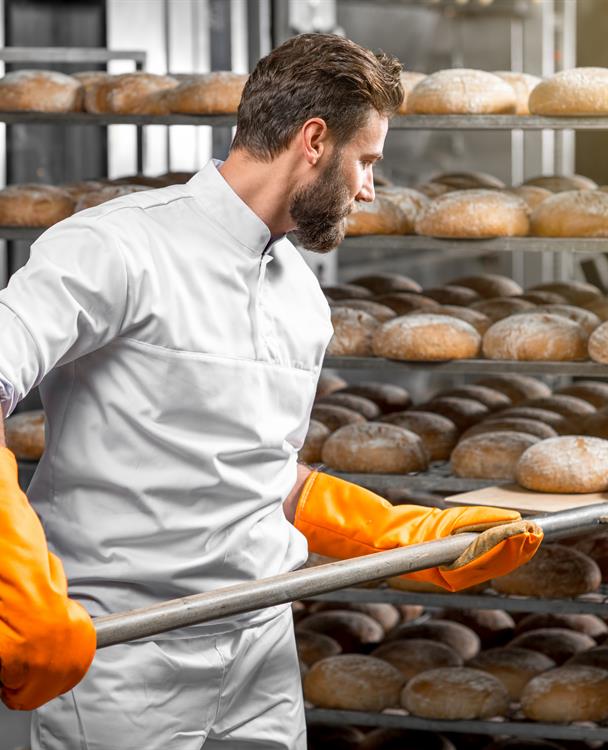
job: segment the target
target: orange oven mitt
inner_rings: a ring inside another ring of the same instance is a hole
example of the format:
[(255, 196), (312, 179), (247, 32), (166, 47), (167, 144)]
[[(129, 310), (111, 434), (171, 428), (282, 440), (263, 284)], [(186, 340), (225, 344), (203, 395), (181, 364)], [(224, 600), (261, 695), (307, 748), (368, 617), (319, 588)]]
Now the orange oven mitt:
[(492, 578), (504, 575), (530, 560), (543, 539), (542, 529), (532, 522), (522, 520), (518, 512), (486, 506), (458, 507), (446, 510), (404, 505), (395, 506), (367, 489), (327, 474), (312, 472), (305, 482), (298, 501), (294, 525), (307, 537), (310, 552), (343, 559), (439, 539), (453, 534), (467, 532), (482, 532), (453, 564), (407, 574), (408, 579), (434, 584), (451, 591), (467, 588)]
[(44, 533), (38, 518), (18, 484), (17, 465), (14, 455), (7, 448), (0, 448), (0, 668), (1, 698), (9, 708), (31, 710), (69, 690), (81, 680), (91, 664), (96, 648), (95, 630), (88, 614), (81, 606), (67, 597), (67, 584), (61, 561), (48, 550)]

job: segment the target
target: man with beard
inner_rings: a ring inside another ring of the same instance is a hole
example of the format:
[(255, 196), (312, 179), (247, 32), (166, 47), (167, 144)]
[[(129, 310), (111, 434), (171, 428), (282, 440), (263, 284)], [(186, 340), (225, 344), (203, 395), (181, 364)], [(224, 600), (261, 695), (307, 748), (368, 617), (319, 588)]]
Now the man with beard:
[[(0, 446), (0, 673), (3, 700), (12, 708), (40, 707), (33, 720), (32, 749), (163, 750), (306, 748), (304, 714), (290, 607), (278, 606), (99, 651), (94, 660), (95, 638), (90, 618), (293, 570), (304, 562), (308, 550), (347, 557), (517, 520), (517, 514), (490, 508), (435, 510), (390, 505), (364, 489), (297, 465), (325, 349), (332, 333), (328, 306), (312, 273), (285, 235), (293, 229), (306, 247), (325, 253), (343, 238), (345, 218), (354, 202), (374, 200), (372, 166), (381, 156), (389, 118), (402, 101), (399, 62), (332, 35), (303, 35), (290, 40), (259, 62), (244, 89), (232, 153), (223, 164), (212, 160), (186, 185), (130, 195), (80, 213), (48, 230), (33, 246), (30, 260), (0, 295), (0, 397), (6, 414), (39, 382), (47, 419), (47, 448), (30, 489), (30, 499), (42, 519), (50, 550), (35, 514), (17, 487), (14, 456)], [(456, 565), (414, 575), (454, 590), (509, 570), (530, 558), (541, 538), (535, 529), (509, 524), (509, 532), (478, 547)], [(60, 558), (70, 583), (68, 599)]]

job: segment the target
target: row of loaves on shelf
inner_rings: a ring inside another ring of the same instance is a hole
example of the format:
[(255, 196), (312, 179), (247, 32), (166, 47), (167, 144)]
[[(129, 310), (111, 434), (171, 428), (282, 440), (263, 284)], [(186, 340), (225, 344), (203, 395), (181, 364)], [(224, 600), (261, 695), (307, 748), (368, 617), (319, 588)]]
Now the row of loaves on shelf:
[[(132, 114), (157, 116), (178, 113), (209, 115), (233, 113), (237, 110), (247, 75), (224, 71), (174, 76), (140, 72), (112, 75), (102, 71), (85, 71), (71, 75), (46, 70), (21, 70), (9, 73), (0, 80), (0, 111), (74, 112), (82, 110), (95, 113)], [(479, 70), (458, 68), (442, 70), (430, 74), (402, 71), (404, 96), (399, 114), (459, 115), (502, 114), (564, 116), (595, 116), (608, 114), (608, 68), (588, 67), (562, 71), (543, 80), (535, 76), (511, 71), (488, 72)]]
[(489, 376), (471, 385), (464, 385), (440, 391), (425, 403), (413, 405), (406, 390), (394, 385), (367, 381), (349, 386), (338, 378), (336, 390), (318, 397), (313, 407), (308, 434), (299, 455), (301, 460), (311, 463), (322, 463), (337, 471), (353, 473), (407, 473), (426, 471), (432, 462), (450, 460), (452, 473), (460, 477), (494, 480), (515, 480), (528, 489), (543, 492), (572, 493), (608, 491), (608, 384), (597, 381), (579, 380), (552, 393), (546, 384), (526, 375)]
[(382, 357), (405, 361), (443, 361), (483, 357), (493, 360), (545, 361), (581, 361), (589, 359), (608, 364), (608, 300), (597, 286), (582, 282), (550, 282), (534, 286), (524, 291), (515, 281), (499, 275), (485, 274), (457, 278), (440, 287), (424, 289), (411, 278), (393, 272), (359, 276), (350, 283), (324, 287), (324, 291), (332, 308), (333, 337), (326, 352), (330, 356)]

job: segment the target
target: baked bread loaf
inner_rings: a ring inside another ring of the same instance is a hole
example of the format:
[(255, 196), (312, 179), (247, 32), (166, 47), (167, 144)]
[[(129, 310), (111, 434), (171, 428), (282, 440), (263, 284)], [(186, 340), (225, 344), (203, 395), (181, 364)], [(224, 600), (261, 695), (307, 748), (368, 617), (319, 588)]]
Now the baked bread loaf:
[(530, 113), (547, 116), (576, 116), (603, 115), (608, 114), (608, 69), (597, 67), (582, 67), (561, 71), (542, 81), (531, 93), (529, 103)]
[(93, 113), (135, 114), (162, 115), (170, 112), (165, 96), (166, 91), (177, 86), (179, 82), (173, 77), (141, 72), (134, 72), (104, 78), (93, 84), (85, 91), (84, 105), (86, 110)]
[(22, 460), (39, 461), (45, 449), (45, 419), (43, 410), (18, 412), (5, 421), (5, 433), (7, 448), (13, 452), (18, 459)]
[(410, 313), (427, 312), (436, 313), (439, 307), (435, 301), (425, 295), (412, 292), (393, 292), (391, 293), (378, 295), (374, 300), (389, 307), (399, 316), (406, 315)]
[(48, 185), (32, 184), (13, 185), (0, 190), (0, 226), (19, 226), (46, 227), (56, 223), (68, 217), (74, 212), (75, 202), (66, 190)]
[(457, 427), (461, 432), (487, 417), (489, 413), (489, 409), (478, 401), (473, 399), (455, 396), (439, 396), (428, 403), (420, 406), (419, 408), (425, 411), (431, 411), (446, 417), (456, 424)]
[(342, 649), (338, 642), (329, 636), (312, 630), (298, 629), (295, 633), (298, 656), (301, 661), (308, 666), (310, 666), (320, 660), (341, 653)]
[(442, 305), (465, 306), (472, 304), (480, 299), (480, 295), (472, 289), (463, 286), (453, 285), (444, 285), (446, 286), (422, 290), (424, 294)]
[(608, 406), (608, 383), (592, 380), (578, 380), (567, 386), (561, 388), (555, 391), (556, 395), (569, 395), (587, 401), (598, 409)]
[(192, 75), (182, 81), (166, 94), (166, 102), (170, 112), (174, 113), (207, 115), (236, 113), (248, 75), (225, 71), (215, 71), (208, 73)]
[(509, 696), (502, 682), (487, 672), (467, 667), (451, 667), (434, 669), (421, 673), (408, 682), (402, 694), (402, 704), (411, 714), (425, 718), (456, 720), (489, 718), (506, 714), (509, 706)]
[(367, 289), (358, 285), (352, 284), (338, 284), (334, 285), (323, 287), (323, 291), (326, 296), (333, 301), (343, 299), (371, 299), (372, 293)]
[(587, 651), (583, 651), (576, 654), (567, 661), (564, 666), (572, 666), (577, 665), (594, 667), (608, 671), (608, 646), (598, 646)]
[(514, 373), (510, 373), (506, 375), (488, 375), (477, 381), (477, 384), (499, 390), (507, 395), (515, 405), (525, 400), (543, 397), (551, 395), (551, 389), (543, 382), (533, 377)]
[(491, 411), (496, 411), (507, 408), (512, 405), (511, 399), (505, 394), (499, 390), (477, 384), (470, 384), (456, 387), (443, 391), (439, 394), (441, 397), (450, 396), (469, 398), (479, 401)]
[(531, 302), (522, 299), (518, 297), (497, 297), (480, 300), (472, 305), (473, 309), (487, 316), (490, 320), (493, 323), (515, 314), (531, 311), (535, 309), (535, 305)]
[(548, 198), (537, 206), (532, 213), (530, 219), (530, 233), (535, 236), (556, 237), (608, 237), (608, 193), (597, 190), (585, 190), (583, 191), (570, 191), (558, 193)]
[(564, 424), (564, 417), (556, 412), (548, 409), (544, 409), (520, 405), (520, 406), (513, 407), (500, 412), (499, 417), (508, 419), (519, 418), (534, 420), (550, 426), (560, 434), (560, 430)]
[(311, 414), (312, 420), (319, 422), (328, 428), (331, 433), (346, 425), (361, 423), (365, 423), (365, 418), (360, 414), (349, 409), (343, 407), (332, 405), (317, 404), (313, 406)]
[(546, 613), (534, 613), (527, 615), (517, 623), (516, 632), (517, 636), (521, 633), (542, 628), (564, 628), (585, 634), (594, 639), (604, 636), (608, 631), (608, 626), (599, 617), (589, 614), (578, 614), (556, 613), (548, 612)]
[(527, 718), (538, 721), (561, 723), (576, 721), (604, 721), (608, 716), (608, 672), (593, 667), (583, 666), (569, 666), (549, 671), (533, 678), (523, 691), (521, 702), (523, 712)]
[(421, 313), (399, 317), (381, 325), (374, 335), (372, 348), (375, 355), (394, 359), (416, 361), (442, 361), (454, 359), (464, 359), (476, 357), (480, 350), (481, 338), (475, 329), (467, 323), (459, 319), (447, 316), (428, 313)]
[(527, 433), (500, 431), (480, 434), (461, 440), (452, 453), (451, 458), (452, 471), (456, 476), (483, 479), (515, 479), (517, 461), (525, 450), (541, 439)]
[(92, 190), (82, 194), (76, 203), (74, 210), (76, 212), (100, 205), (116, 198), (119, 198), (137, 192), (148, 190), (148, 187), (134, 184), (120, 184), (118, 185), (108, 185), (99, 190)]
[(81, 109), (81, 83), (73, 77), (56, 71), (34, 70), (19, 70), (7, 74), (0, 79), (0, 111), (72, 112)]
[(481, 274), (457, 278), (450, 283), (466, 287), (474, 290), (483, 298), (487, 299), (520, 295), (523, 291), (520, 285), (512, 279), (498, 274)]
[(584, 308), (566, 304), (544, 304), (536, 307), (533, 311), (535, 313), (546, 313), (560, 315), (579, 324), (588, 336), (601, 324), (600, 318), (592, 312)]
[(586, 307), (590, 303), (602, 297), (601, 291), (595, 286), (586, 282), (572, 281), (559, 281), (557, 282), (548, 282), (531, 287), (528, 291), (546, 291), (558, 293), (564, 297), (568, 304)]
[(400, 671), (386, 662), (375, 657), (358, 654), (346, 654), (323, 659), (312, 666), (304, 679), (304, 697), (318, 707), (346, 710), (373, 711), (378, 712), (399, 704), (400, 692), (404, 683), (404, 678)]
[(515, 93), (516, 99), (516, 105), (515, 114), (520, 115), (530, 115), (529, 105), (528, 107), (530, 92), (540, 83), (542, 79), (536, 76), (520, 72), (504, 71), (494, 71), (494, 74), (498, 76), (510, 85), (511, 85)]
[(326, 371), (322, 371), (317, 382), (316, 395), (317, 399), (329, 394), (345, 388), (347, 386), (347, 382), (342, 378), (337, 375)]
[(514, 634), (515, 624), (512, 617), (507, 612), (500, 610), (483, 609), (481, 610), (448, 609), (441, 611), (440, 618), (458, 622), (470, 628), (479, 636), (483, 650), (496, 646), (501, 646), (511, 640)]
[(484, 172), (476, 171), (464, 171), (460, 172), (446, 172), (435, 175), (432, 179), (432, 183), (443, 185), (453, 190), (464, 190), (480, 188), (485, 188), (502, 189), (506, 187), (504, 182), (495, 176)]
[(546, 439), (552, 437), (556, 437), (558, 434), (556, 430), (550, 426), (542, 422), (530, 419), (514, 417), (509, 417), (491, 416), (491, 417), (469, 428), (462, 436), (463, 440), (477, 435), (481, 435), (486, 433), (507, 432), (512, 432), (528, 434), (541, 439)]
[(377, 187), (375, 194), (394, 203), (401, 212), (402, 230), (402, 234), (413, 234), (415, 230), (415, 223), (418, 216), (423, 207), (429, 202), (429, 198), (423, 193), (413, 188), (398, 186)]
[(516, 471), (517, 480), (522, 486), (534, 491), (566, 494), (604, 492), (608, 490), (608, 441), (593, 437), (573, 436), (563, 436), (542, 441), (528, 449), (519, 460)]
[(414, 639), (388, 641), (382, 644), (372, 652), (372, 656), (382, 659), (397, 668), (408, 681), (420, 673), (439, 667), (454, 667), (463, 665), (463, 661), (460, 655), (452, 648), (444, 643), (423, 639)]
[(533, 677), (555, 667), (555, 662), (544, 654), (528, 649), (515, 646), (508, 646), (501, 648), (495, 648), (482, 652), (469, 662), (467, 666), (489, 673), (501, 681), (507, 690), (512, 701), (519, 701), (526, 685)]
[(422, 623), (401, 625), (394, 629), (387, 637), (386, 642), (401, 640), (418, 639), (431, 640), (445, 644), (451, 648), (465, 661), (474, 657), (480, 650), (480, 638), (471, 628), (450, 620), (434, 619)]
[(552, 411), (564, 417), (579, 417), (593, 414), (596, 410), (594, 406), (587, 401), (570, 395), (555, 394), (545, 398), (541, 398), (531, 399), (522, 403), (522, 407), (527, 407), (545, 409)]
[(322, 461), (335, 470), (347, 472), (376, 473), (406, 473), (425, 470), (428, 466), (428, 459), (421, 439), (414, 433), (394, 425), (377, 422), (370, 422), (359, 425), (348, 425), (338, 430), (329, 437), (324, 444), (322, 452)]
[(569, 191), (588, 190), (593, 190), (597, 188), (597, 183), (587, 177), (576, 174), (570, 175), (547, 175), (539, 176), (526, 180), (522, 186), (538, 187), (554, 193)]
[(500, 593), (519, 596), (529, 596), (549, 598), (561, 598), (578, 596), (596, 590), (601, 582), (601, 575), (598, 566), (588, 557), (577, 550), (563, 545), (544, 543), (529, 562), (506, 575), (493, 580), (492, 587)]
[(603, 297), (603, 296), (590, 301), (582, 306), (595, 314), (603, 321), (608, 320), (608, 297)]
[(334, 393), (324, 397), (317, 402), (327, 404), (341, 406), (361, 414), (367, 420), (373, 420), (380, 416), (381, 412), (379, 408), (374, 402), (367, 398), (349, 393), (339, 392), (341, 393)]
[(336, 602), (325, 601), (321, 602), (314, 602), (310, 607), (310, 612), (336, 611), (334, 610), (362, 612), (378, 622), (381, 626), (384, 632), (388, 632), (400, 622), (401, 618), (399, 611), (396, 606), (385, 603), (372, 603)]
[(446, 315), (450, 317), (455, 317), (468, 323), (482, 336), (491, 325), (492, 321), (487, 316), (480, 312), (469, 308), (452, 305), (442, 305), (433, 310), (434, 313), (440, 315)]
[(364, 312), (372, 316), (380, 323), (393, 319), (397, 314), (395, 311), (386, 305), (367, 299), (341, 299), (343, 300), (333, 301), (330, 304), (331, 307), (343, 307)]
[(587, 635), (567, 629), (559, 628), (539, 628), (519, 635), (514, 638), (510, 645), (525, 648), (545, 654), (559, 666), (576, 654), (594, 647), (595, 641)]
[(580, 325), (561, 316), (550, 314), (524, 313), (505, 318), (494, 323), (484, 335), (482, 347), (484, 356), (490, 359), (499, 360), (544, 361), (579, 361), (587, 358), (587, 336)]
[(298, 453), (298, 460), (306, 464), (320, 463), (321, 459), (322, 447), (325, 441), (330, 434), (329, 428), (322, 423), (311, 418), (305, 440), (301, 448)]
[(538, 292), (527, 292), (516, 297), (522, 299), (532, 302), (536, 305), (545, 305), (560, 304), (558, 305), (568, 304), (566, 299), (561, 295), (551, 292), (536, 291)]
[(423, 290), (419, 283), (407, 276), (395, 273), (380, 272), (375, 274), (360, 276), (351, 281), (352, 284), (368, 289), (372, 294), (377, 295), (388, 294), (396, 292), (408, 292), (419, 293)]
[(526, 236), (529, 232), (528, 207), (524, 200), (513, 194), (484, 189), (449, 192), (434, 199), (421, 211), (416, 223), (416, 234), (442, 238), (484, 238), (518, 236)]
[(608, 363), (608, 322), (604, 322), (596, 328), (589, 338), (588, 347), (589, 356), (594, 361), (602, 363)]
[(311, 631), (328, 636), (334, 639), (345, 653), (361, 651), (364, 645), (378, 643), (384, 638), (384, 631), (380, 624), (368, 615), (363, 613), (346, 610), (335, 609), (330, 611), (318, 612), (311, 614), (299, 621), (296, 632)]
[(575, 543), (574, 547), (578, 550), (592, 559), (597, 563), (601, 571), (602, 577), (604, 580), (608, 578), (608, 536), (605, 531), (601, 531), (593, 534), (586, 534), (579, 540)]
[(407, 114), (408, 110), (408, 99), (409, 95), (416, 85), (426, 77), (426, 74), (412, 71), (404, 71), (401, 72), (401, 82), (404, 93), (404, 97), (402, 103), (397, 111), (397, 114)]
[(373, 202), (366, 202), (356, 201), (346, 219), (346, 236), (379, 235), (402, 235), (411, 233), (412, 227), (409, 215), (394, 201), (389, 199), (384, 195), (377, 194)]
[(349, 385), (341, 389), (341, 393), (348, 393), (364, 397), (376, 403), (383, 414), (398, 412), (408, 408), (411, 404), (411, 397), (407, 390), (399, 386), (392, 384), (373, 381), (365, 381)]
[(70, 195), (73, 201), (77, 201), (79, 198), (87, 193), (101, 190), (108, 185), (102, 181), (90, 180), (79, 181), (63, 184), (59, 187)]
[(408, 109), (409, 113), (424, 114), (508, 114), (516, 112), (516, 96), (513, 87), (494, 74), (479, 70), (454, 68), (438, 71), (426, 77), (415, 86), (408, 96)]
[(364, 357), (373, 355), (372, 343), (373, 337), (380, 324), (374, 317), (364, 312), (346, 308), (332, 308), (331, 317), (334, 333), (325, 353), (329, 356), (357, 356)]
[(448, 418), (436, 413), (417, 410), (411, 410), (392, 413), (382, 418), (382, 422), (387, 422), (417, 434), (421, 440), (425, 451), (430, 461), (441, 461), (449, 459), (452, 450), (456, 444), (458, 437), (458, 430), (455, 424)]

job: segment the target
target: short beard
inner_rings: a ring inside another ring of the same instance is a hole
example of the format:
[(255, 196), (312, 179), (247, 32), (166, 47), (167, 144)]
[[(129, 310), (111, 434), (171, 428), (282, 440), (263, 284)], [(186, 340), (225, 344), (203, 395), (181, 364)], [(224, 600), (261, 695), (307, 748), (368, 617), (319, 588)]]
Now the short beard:
[(346, 216), (350, 213), (351, 203), (344, 181), (340, 151), (336, 151), (327, 167), (311, 185), (299, 189), (294, 195), (290, 204), (290, 214), (297, 227), (294, 233), (298, 241), (305, 249), (320, 253), (329, 252), (344, 240), (346, 225)]

